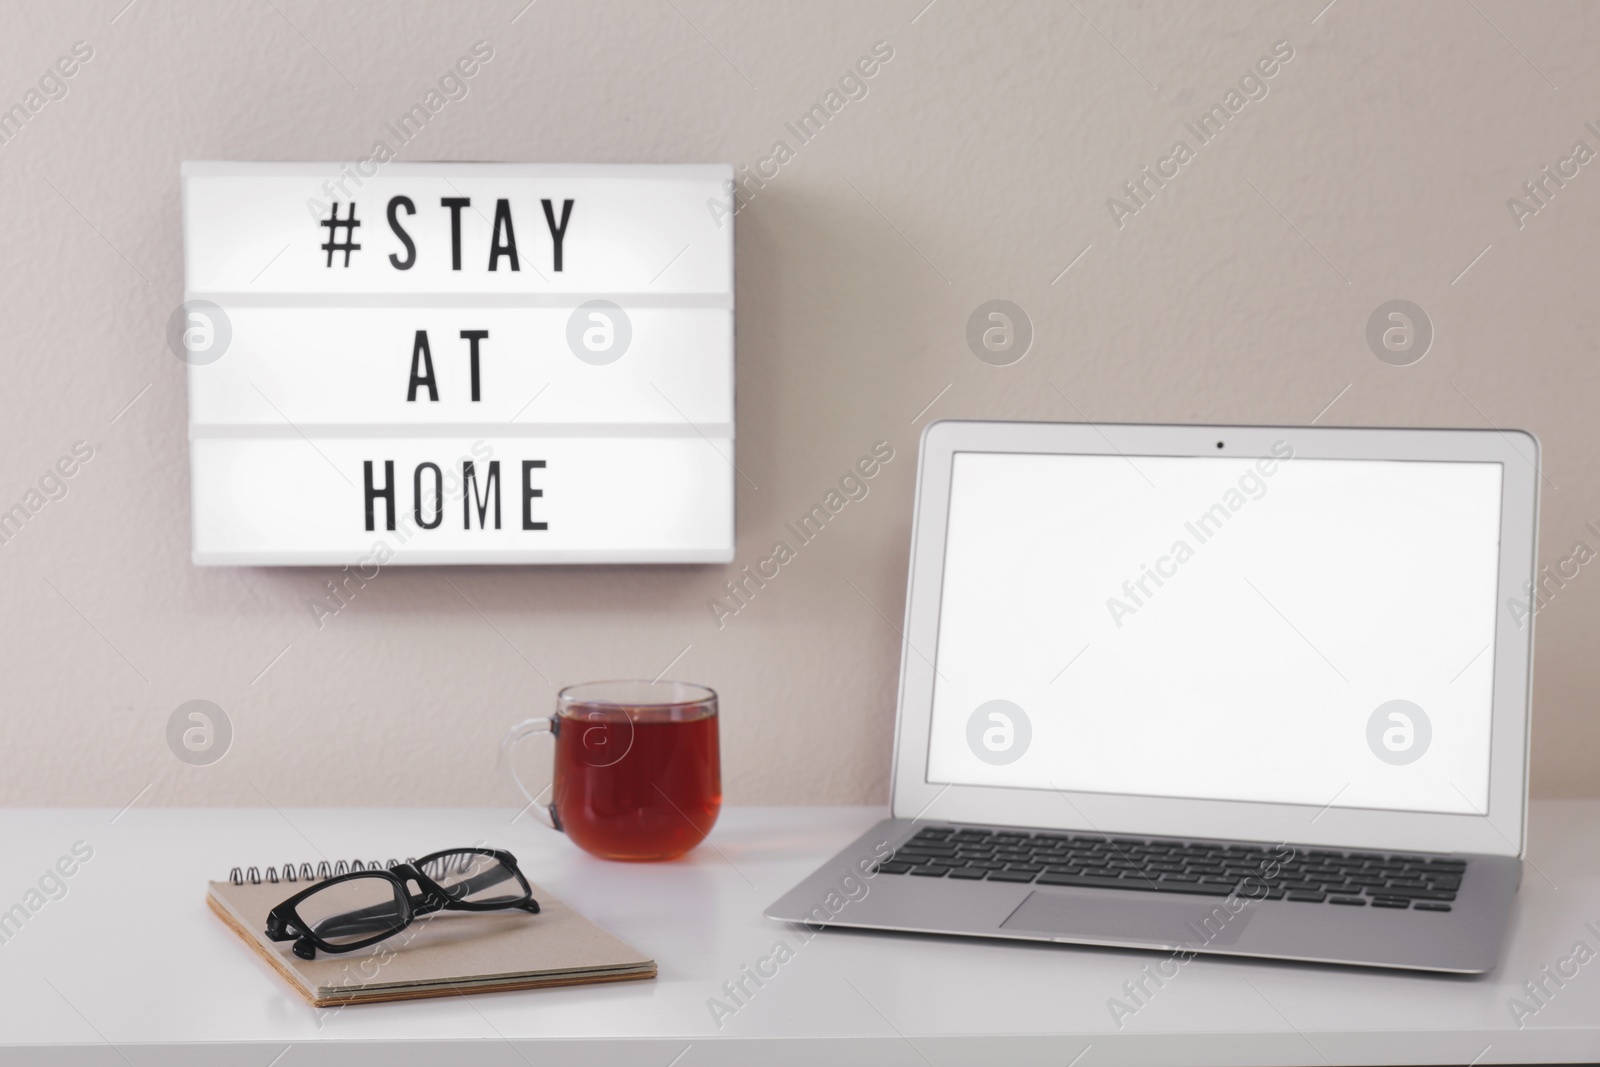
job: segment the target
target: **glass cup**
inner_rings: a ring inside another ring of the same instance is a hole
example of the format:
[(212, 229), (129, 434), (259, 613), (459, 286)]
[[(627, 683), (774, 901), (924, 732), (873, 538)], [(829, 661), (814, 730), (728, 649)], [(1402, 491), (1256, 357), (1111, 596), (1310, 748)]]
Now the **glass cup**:
[[(537, 817), (592, 854), (607, 859), (633, 861), (670, 860), (698, 846), (714, 826), (721, 804), (717, 693), (706, 687), (675, 681), (607, 681), (568, 686), (559, 693), (555, 716), (529, 719), (514, 726), (502, 741), (502, 752), (513, 779)], [(538, 733), (554, 738), (553, 775), (550, 786), (532, 795), (518, 776), (510, 756), (519, 742)]]

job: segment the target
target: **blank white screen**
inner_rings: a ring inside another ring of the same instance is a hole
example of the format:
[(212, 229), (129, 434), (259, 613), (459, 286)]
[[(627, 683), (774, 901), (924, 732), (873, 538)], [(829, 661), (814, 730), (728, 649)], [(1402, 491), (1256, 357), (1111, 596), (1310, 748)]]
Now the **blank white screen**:
[[(1483, 813), (1487, 804), (1502, 469), (1497, 463), (959, 453), (953, 464), (928, 767), (930, 782), (1448, 813)], [(1423, 710), (1432, 734), (1420, 757), (1401, 765), (1380, 757), (1369, 740), (1369, 723), (1380, 704), (1407, 700)], [(968, 727), (977, 708), (995, 699), (1023, 708), (1032, 736), (1020, 758), (1000, 766), (980, 758)]]

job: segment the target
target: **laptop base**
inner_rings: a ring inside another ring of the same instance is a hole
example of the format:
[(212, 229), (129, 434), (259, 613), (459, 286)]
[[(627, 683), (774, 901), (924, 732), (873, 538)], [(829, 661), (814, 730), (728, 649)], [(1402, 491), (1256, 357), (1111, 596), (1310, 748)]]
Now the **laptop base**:
[[(1322, 901), (1271, 899), (1247, 879), (1225, 895), (1197, 895), (1114, 888), (1017, 882), (893, 873), (882, 870), (884, 861), (931, 824), (958, 832), (975, 829), (1034, 837), (1034, 830), (890, 819), (877, 824), (767, 909), (767, 918), (810, 925), (1023, 940), (1154, 950), (1179, 955), (1214, 954), (1463, 974), (1483, 974), (1495, 966), (1514, 902), (1522, 864), (1514, 857), (1479, 855), (1460, 857), (1466, 869), (1448, 910), (1339, 905)], [(1257, 845), (1243, 847), (1300, 852), (1294, 845)], [(1181, 845), (1176, 839), (1139, 839)]]

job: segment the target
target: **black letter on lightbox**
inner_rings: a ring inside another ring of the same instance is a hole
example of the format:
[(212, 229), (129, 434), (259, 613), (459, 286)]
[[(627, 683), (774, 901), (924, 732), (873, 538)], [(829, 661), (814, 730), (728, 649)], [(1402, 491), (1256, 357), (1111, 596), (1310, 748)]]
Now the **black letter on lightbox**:
[(546, 467), (546, 460), (523, 460), (522, 467), (523, 503), (522, 510), (522, 528), (526, 531), (538, 531), (547, 530), (548, 524), (543, 521), (535, 522), (532, 518), (532, 500), (543, 496), (542, 489), (533, 487), (531, 483), (533, 469)]
[(471, 516), (473, 504), (477, 504), (480, 530), (486, 528), (486, 515), (492, 498), (495, 516), (494, 529), (501, 529), (499, 482), (500, 461), (494, 459), (489, 462), (488, 473), (484, 486), (484, 496), (479, 496), (474, 461), (463, 460), (463, 491), (464, 529), (471, 529)]
[(389, 256), (390, 263), (396, 270), (408, 270), (415, 265), (416, 259), (415, 244), (397, 218), (397, 209), (403, 208), (408, 216), (415, 213), (415, 207), (410, 198), (403, 196), (395, 196), (388, 202), (387, 217), (391, 229), (403, 244), (406, 254), (403, 259), (395, 254)]
[(407, 401), (415, 402), (419, 386), (426, 387), (430, 395), (430, 401), (438, 402), (439, 398), (427, 332), (423, 330), (416, 330)]
[[(414, 519), (419, 527), (425, 529), (436, 529), (442, 521), (443, 505), (442, 472), (435, 463), (425, 462), (417, 466), (414, 473)], [(423, 518), (423, 499), (422, 486), (424, 470), (432, 470), (435, 483), (434, 491), (436, 500), (435, 514), (431, 523)]]
[(471, 401), (476, 402), (480, 401), (480, 356), (479, 341), (487, 339), (490, 331), (484, 330), (464, 330), (459, 333), (462, 339), (468, 340), (470, 348)]
[(451, 213), (452, 255), (452, 269), (456, 271), (461, 270), (461, 238), (460, 215), (463, 208), (470, 206), (470, 197), (441, 198), (441, 206), (448, 208)]
[(564, 238), (574, 201), (570, 199), (564, 200), (561, 219), (558, 225), (554, 217), (552, 201), (548, 199), (542, 199), (541, 204), (553, 242), (553, 270), (560, 273), (563, 269), (563, 248)]
[(386, 508), (386, 530), (395, 531), (394, 488), (394, 463), (391, 459), (384, 461), (385, 473), (385, 485), (382, 489), (375, 488), (373, 478), (373, 462), (368, 460), (364, 462), (365, 529), (372, 532), (375, 528), (374, 502), (379, 498), (384, 499)]

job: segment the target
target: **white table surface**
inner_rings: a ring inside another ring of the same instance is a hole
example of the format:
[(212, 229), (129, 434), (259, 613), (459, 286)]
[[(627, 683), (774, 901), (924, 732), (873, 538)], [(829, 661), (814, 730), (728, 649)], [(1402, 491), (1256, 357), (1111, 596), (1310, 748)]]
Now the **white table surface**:
[[(0, 912), (17, 902), (77, 840), (95, 854), (0, 950), (0, 1063), (300, 1065), (334, 1063), (525, 1065), (871, 1064), (875, 1067), (959, 1064), (1418, 1064), (1600, 1061), (1600, 957), (1579, 968), (1520, 1029), (1507, 1002), (1583, 943), (1600, 950), (1600, 801), (1547, 801), (1534, 804), (1531, 853), (1508, 949), (1497, 972), (1477, 979), (1201, 958), (1189, 962), (1118, 1029), (1107, 1002), (1160, 956), (1129, 951), (835, 931), (804, 941), (793, 928), (763, 919), (762, 909), (883, 814), (870, 808), (727, 809), (708, 843), (677, 864), (629, 865), (601, 862), (510, 810), (0, 810)], [(205, 883), (235, 866), (358, 856), (385, 859), (480, 841), (511, 849), (541, 886), (659, 961), (657, 980), (344, 1008), (330, 1013), (312, 1009), (205, 908)], [(719, 1028), (708, 1002), (783, 939), (794, 955)]]

